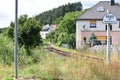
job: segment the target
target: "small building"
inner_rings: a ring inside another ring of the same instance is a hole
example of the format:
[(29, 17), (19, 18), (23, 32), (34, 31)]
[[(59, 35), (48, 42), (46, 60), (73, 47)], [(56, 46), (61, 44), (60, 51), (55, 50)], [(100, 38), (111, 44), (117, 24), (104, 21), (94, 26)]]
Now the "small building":
[(43, 26), (42, 31), (41, 29), (40, 34), (42, 38), (42, 39), (46, 39), (46, 37), (49, 33), (57, 28), (57, 25), (52, 25), (46, 24), (48, 25)]
[(106, 37), (107, 33), (107, 25), (105, 24), (103, 24), (103, 18), (104, 16), (107, 12), (108, 9), (110, 13), (116, 16), (117, 20), (117, 23), (115, 24), (111, 24), (110, 27), (111, 32), (110, 33), (110, 43), (113, 44), (119, 44), (120, 42), (120, 8), (119, 6), (115, 4), (114, 0), (110, 0), (112, 1), (101, 1), (99, 2), (94, 6), (88, 10), (82, 15), (77, 18), (76, 21), (76, 47), (77, 49), (81, 47), (83, 43), (88, 43), (89, 35), (90, 37), (91, 32), (95, 32), (94, 33), (97, 39), (100, 43), (106, 43), (107, 41)]

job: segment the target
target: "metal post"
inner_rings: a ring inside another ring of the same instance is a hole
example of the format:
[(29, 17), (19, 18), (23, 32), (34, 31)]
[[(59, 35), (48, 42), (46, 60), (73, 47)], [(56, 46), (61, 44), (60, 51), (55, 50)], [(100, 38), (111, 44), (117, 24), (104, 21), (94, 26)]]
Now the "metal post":
[(110, 25), (112, 24), (116, 24), (117, 23), (117, 19), (112, 13), (111, 15), (108, 9), (107, 8), (107, 13), (103, 18), (103, 23), (106, 24), (107, 24), (107, 56), (106, 54), (107, 58), (106, 60), (108, 65), (110, 64), (110, 47), (111, 49), (110, 44)]
[(110, 62), (110, 24), (107, 24), (107, 63), (109, 66)]
[(17, 32), (18, 28), (17, 30), (18, 24), (18, 18), (17, 20), (18, 14), (18, 0), (15, 0), (15, 18), (14, 31), (14, 76), (15, 80), (18, 78), (18, 69), (17, 71), (18, 67), (17, 69), (18, 65), (18, 59), (17, 61), (18, 57), (17, 54), (18, 56), (17, 52), (18, 44), (17, 40), (18, 32), (17, 34), (18, 30)]

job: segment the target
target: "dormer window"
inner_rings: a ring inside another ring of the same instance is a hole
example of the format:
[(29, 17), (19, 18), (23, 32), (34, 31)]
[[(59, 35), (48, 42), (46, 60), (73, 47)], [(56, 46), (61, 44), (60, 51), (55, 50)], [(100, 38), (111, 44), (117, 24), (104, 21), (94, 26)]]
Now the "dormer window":
[(100, 12), (104, 12), (106, 10), (101, 6), (97, 8), (97, 11)]

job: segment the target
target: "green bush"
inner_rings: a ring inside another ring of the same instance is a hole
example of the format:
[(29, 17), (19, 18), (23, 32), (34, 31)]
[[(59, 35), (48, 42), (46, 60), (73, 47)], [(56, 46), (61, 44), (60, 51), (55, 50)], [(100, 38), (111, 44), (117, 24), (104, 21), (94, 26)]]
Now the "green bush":
[(0, 63), (2, 64), (6, 64), (10, 65), (11, 63), (12, 61), (13, 63), (13, 43), (8, 37), (1, 35), (0, 36)]
[[(14, 61), (14, 53), (13, 48), (14, 50), (13, 41), (11, 39), (6, 36), (3, 36), (1, 33), (0, 38), (0, 64), (11, 65)], [(39, 56), (41, 52), (37, 52), (39, 48), (40, 50), (41, 48), (42, 47), (38, 47), (30, 49), (30, 52), (29, 50), (30, 53), (28, 53), (25, 47), (26, 46), (21, 46), (23, 47), (19, 47), (18, 50), (18, 64), (21, 65), (28, 65), (29, 64), (38, 62), (40, 59), (39, 60), (40, 57)], [(30, 54), (32, 55), (27, 55)]]

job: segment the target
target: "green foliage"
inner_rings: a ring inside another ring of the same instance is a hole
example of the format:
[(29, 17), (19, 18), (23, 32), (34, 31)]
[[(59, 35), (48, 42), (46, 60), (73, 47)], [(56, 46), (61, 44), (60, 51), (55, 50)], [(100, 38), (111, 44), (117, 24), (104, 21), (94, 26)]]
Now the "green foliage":
[[(18, 77), (22, 80), (27, 79), (29, 80), (35, 78), (33, 79), (44, 80), (119, 80), (120, 70), (119, 63), (115, 61), (116, 62), (112, 61), (111, 60), (111, 64), (109, 66), (104, 63), (105, 62), (95, 60), (93, 59), (88, 59), (84, 58), (81, 56), (79, 55), (83, 52), (79, 51), (76, 51), (72, 53), (76, 55), (76, 56), (69, 58), (64, 57), (49, 51), (45, 51), (47, 50), (40, 47), (37, 47), (30, 52), (35, 53), (31, 56), (24, 55), (26, 54), (24, 46), (23, 47), (18, 49), (19, 53), (18, 52), (19, 60), (18, 73), (20, 77)], [(11, 66), (1, 65), (0, 63), (0, 75), (1, 80), (12, 80), (13, 74), (13, 65)], [(103, 57), (101, 56), (105, 54), (100, 55), (102, 54), (95, 55), (96, 53), (89, 54), (88, 50), (87, 53), (85, 50), (84, 54), (85, 53), (84, 55), (93, 57), (91, 56), (98, 57), (96, 56), (100, 57), (98, 58)], [(70, 49), (70, 53), (72, 51), (74, 51)], [(63, 48), (65, 49), (63, 50), (69, 50), (67, 49)], [(5, 37), (3, 36), (2, 36), (3, 38)], [(21, 58), (21, 62), (20, 60)], [(2, 79), (3, 78), (5, 79)]]
[(60, 18), (64, 17), (65, 13), (69, 12), (80, 11), (82, 10), (82, 6), (81, 2), (77, 2), (75, 3), (71, 3), (64, 5), (61, 6), (57, 8), (55, 8), (51, 10), (47, 11), (35, 16), (35, 19), (41, 22), (43, 23), (41, 24), (48, 24), (57, 23), (62, 19)]
[(120, 7), (120, 4), (119, 3), (115, 3), (116, 5)]
[(15, 80), (11, 78), (10, 78), (6, 78), (3, 80)]
[(3, 33), (6, 29), (7, 28), (0, 28), (0, 33)]
[(40, 34), (39, 33), (41, 29), (40, 24), (34, 19), (30, 18), (25, 22), (23, 28), (22, 25), (19, 29), (19, 34), (18, 39), (20, 46), (25, 45), (25, 47), (30, 48), (31, 47), (35, 47), (39, 45), (41, 43), (42, 43)]
[[(42, 41), (41, 37), (39, 33), (41, 29), (41, 24), (33, 18), (27, 18), (27, 15), (21, 15), (18, 20), (18, 24), (19, 22), (18, 27), (18, 40), (19, 46), (23, 46), (24, 45), (26, 49), (31, 49), (29, 48), (35, 47), (41, 44), (42, 42)], [(10, 27), (8, 28), (7, 35), (11, 38), (13, 39), (14, 23), (12, 21), (10, 24)]]
[(59, 24), (62, 19), (63, 21), (63, 17), (61, 15), (60, 17), (54, 20), (53, 23), (54, 24)]
[(12, 56), (13, 52), (13, 44), (12, 46), (13, 42), (11, 42), (11, 41), (8, 37), (1, 35), (0, 36), (0, 62), (1, 64), (5, 64), (10, 65), (13, 61), (13, 54)]
[(77, 12), (72, 12), (66, 13), (66, 14), (63, 19), (58, 26), (58, 29), (50, 33), (47, 38), (48, 38), (50, 42), (54, 43), (60, 46), (63, 44), (67, 44), (69, 47), (70, 48), (74, 49), (76, 45), (75, 44), (75, 39), (76, 25), (76, 21), (75, 23), (76, 17), (77, 17), (83, 14), (85, 12), (83, 11), (75, 11)]
[[(8, 38), (8, 37), (1, 34), (0, 35), (0, 45), (1, 43), (0, 48), (0, 64), (11, 65), (13, 63), (14, 57), (14, 53), (13, 48), (14, 48), (12, 39)], [(42, 49), (41, 48), (41, 47), (32, 48), (30, 51), (30, 53), (28, 53), (25, 47), (26, 46), (21, 46), (23, 47), (19, 47), (18, 50), (18, 61), (19, 65), (22, 65), (20, 66), (25, 65), (26, 65), (39, 62), (40, 61), (40, 57), (38, 57), (42, 54), (41, 53), (40, 50), (38, 53), (37, 51)], [(31, 56), (28, 55), (31, 54)]]
[(14, 22), (11, 21), (10, 25), (6, 33), (8, 36), (8, 37), (13, 38), (14, 37), (13, 33), (14, 35)]
[(91, 45), (95, 45), (97, 41), (97, 39), (93, 31), (90, 35), (89, 39), (88, 40), (89, 44)]

